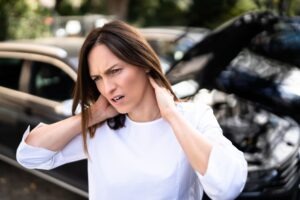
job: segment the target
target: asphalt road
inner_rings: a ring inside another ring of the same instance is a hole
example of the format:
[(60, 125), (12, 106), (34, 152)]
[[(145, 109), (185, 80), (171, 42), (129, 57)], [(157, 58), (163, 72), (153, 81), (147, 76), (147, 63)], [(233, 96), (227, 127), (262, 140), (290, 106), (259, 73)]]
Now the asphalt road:
[(32, 175), (28, 173), (1, 161), (0, 162), (0, 199), (3, 200), (63, 200), (87, 200), (87, 199), (73, 193), (55, 185)]

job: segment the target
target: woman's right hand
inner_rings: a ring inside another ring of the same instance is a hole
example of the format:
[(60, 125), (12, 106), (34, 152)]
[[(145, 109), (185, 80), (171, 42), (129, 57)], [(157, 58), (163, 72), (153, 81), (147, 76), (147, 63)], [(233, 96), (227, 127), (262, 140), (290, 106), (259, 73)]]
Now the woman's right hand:
[(109, 118), (111, 118), (119, 114), (116, 110), (107, 100), (104, 96), (100, 95), (97, 100), (94, 104), (90, 106), (90, 119), (89, 126), (91, 126), (99, 123)]
[[(59, 151), (65, 147), (72, 139), (80, 133), (82, 129), (81, 126), (81, 121), (82, 119), (80, 114), (75, 115), (52, 124), (40, 126), (33, 129), (30, 133), (25, 140), (26, 143), (32, 146), (40, 147), (48, 149), (54, 151)], [(116, 116), (118, 113), (109, 103), (106, 98), (100, 95), (100, 96), (94, 104), (89, 107), (90, 117), (88, 127), (99, 123), (109, 118)]]

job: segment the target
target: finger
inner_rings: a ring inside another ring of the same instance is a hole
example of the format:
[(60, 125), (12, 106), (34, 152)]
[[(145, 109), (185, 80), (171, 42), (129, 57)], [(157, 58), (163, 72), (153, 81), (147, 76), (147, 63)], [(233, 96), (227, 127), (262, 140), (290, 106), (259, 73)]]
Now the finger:
[(100, 95), (97, 100), (96, 102), (101, 105), (105, 105), (109, 104), (109, 101), (102, 95)]
[(150, 82), (152, 86), (154, 89), (159, 88), (159, 86), (158, 85), (152, 77), (149, 77)]
[(101, 95), (100, 94), (97, 100), (97, 102), (105, 101), (104, 100), (105, 98)]

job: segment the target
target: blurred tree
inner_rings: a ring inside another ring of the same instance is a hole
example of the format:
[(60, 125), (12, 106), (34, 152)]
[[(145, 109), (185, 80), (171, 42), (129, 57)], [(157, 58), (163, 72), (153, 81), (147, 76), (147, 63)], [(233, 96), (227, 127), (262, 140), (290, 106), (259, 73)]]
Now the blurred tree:
[(75, 1), (69, 0), (56, 0), (57, 2), (55, 9), (58, 14), (63, 16), (74, 15), (96, 14), (105, 14), (112, 15), (116, 16), (116, 18), (124, 20), (126, 20), (127, 17), (129, 0), (79, 0)]
[(230, 19), (236, 16), (249, 11), (257, 9), (257, 5), (251, 0), (209, 0), (205, 1), (201, 0), (193, 0), (189, 10), (188, 17), (189, 21), (188, 22), (190, 26), (202, 26), (206, 27), (213, 28)]
[(253, 0), (260, 9), (262, 9), (267, 10), (265, 9), (271, 10), (278, 13), (280, 15), (293, 16), (291, 15), (299, 14), (299, 5), (300, 1), (298, 0)]
[(4, 0), (0, 0), (0, 21), (1, 19), (0, 28), (0, 40), (12, 39), (27, 38), (32, 38), (46, 34), (50, 34), (49, 30), (49, 26), (45, 24), (46, 16), (49, 16), (49, 11), (40, 7), (38, 1), (30, 1), (30, 5), (27, 0), (8, 1)]
[(291, 4), (291, 10), (289, 11), (289, 15), (293, 16), (294, 15), (300, 15), (300, 0), (293, 0)]
[(106, 15), (107, 11), (106, 6), (106, 1), (104, 0), (85, 0), (85, 5), (87, 5), (88, 11), (87, 9), (87, 13), (104, 14), (105, 13)]
[(10, 9), (12, 3), (8, 2), (7, 2), (4, 0), (0, 0), (0, 21), (1, 19), (0, 28), (0, 41), (2, 41), (6, 39), (8, 30), (8, 12)]
[(129, 4), (128, 20), (137, 24), (141, 26), (170, 25), (186, 25), (186, 20), (185, 15), (188, 9), (190, 0), (146, 0), (142, 1), (136, 0), (131, 0)]
[(128, 10), (128, 6), (130, 1), (128, 0), (108, 0), (107, 2), (108, 14), (113, 15), (115, 15), (118, 19), (125, 20), (127, 19)]
[(75, 1), (69, 0), (56, 0), (55, 12), (59, 15), (64, 16), (76, 15), (80, 15), (84, 14), (90, 10), (97, 9), (98, 7), (98, 5), (96, 5), (96, 6), (92, 4), (91, 0), (79, 0)]
[[(126, 20), (137, 25), (144, 26), (179, 25), (204, 26), (212, 28), (229, 19), (250, 10), (257, 9), (257, 6), (254, 0), (142, 0), (144, 1), (136, 0), (78, 0), (81, 1), (81, 6), (76, 8), (71, 5), (75, 2), (71, 0), (57, 0), (57, 5), (56, 10), (61, 15), (79, 15), (91, 13), (115, 15), (118, 19)], [(264, 0), (255, 0), (259, 2)]]
[(126, 20), (127, 17), (129, 0), (76, 0), (78, 1), (70, 0), (55, 0), (57, 1), (56, 12), (60, 15), (66, 16), (71, 15), (75, 15), (96, 14), (105, 14), (112, 15), (116, 16), (116, 18), (124, 20)]

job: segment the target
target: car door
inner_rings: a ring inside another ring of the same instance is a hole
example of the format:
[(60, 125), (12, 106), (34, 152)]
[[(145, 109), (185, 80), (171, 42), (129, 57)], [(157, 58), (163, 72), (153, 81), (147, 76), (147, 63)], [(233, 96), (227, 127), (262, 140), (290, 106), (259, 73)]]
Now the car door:
[(15, 150), (20, 140), (21, 136), (19, 124), (19, 118), (22, 117), (23, 108), (20, 104), (21, 99), (19, 97), (20, 93), (19, 91), (21, 83), (21, 76), (22, 68), (25, 62), (24, 59), (13, 56), (13, 54), (8, 54), (4, 55), (0, 51), (0, 155), (8, 157), (14, 160), (15, 156)]
[[(35, 60), (31, 60), (29, 65), (24, 66), (24, 72), (28, 75), (25, 82), (26, 87), (22, 87), (27, 96), (26, 103), (24, 103), (26, 119), (22, 119), (22, 127), (25, 128), (29, 125), (35, 127), (38, 123), (42, 122), (47, 124), (52, 123), (70, 116), (71, 114), (71, 102), (73, 89), (75, 81), (76, 73), (64, 62), (55, 58), (46, 57), (37, 57)], [(38, 171), (47, 175), (49, 180), (54, 180), (54, 182), (82, 195), (87, 197), (87, 165), (86, 161), (73, 162), (49, 171)]]
[[(0, 51), (0, 146), (0, 159), (25, 170), (15, 161), (15, 154), (24, 132), (30, 124), (31, 129), (41, 122), (46, 123), (52, 123), (70, 116), (71, 95), (76, 76), (75, 71), (63, 60), (49, 56), (36, 53), (7, 51)], [(86, 161), (80, 161), (62, 166), (50, 171), (36, 170), (27, 170), (27, 171), (79, 194), (87, 197), (87, 165)]]

